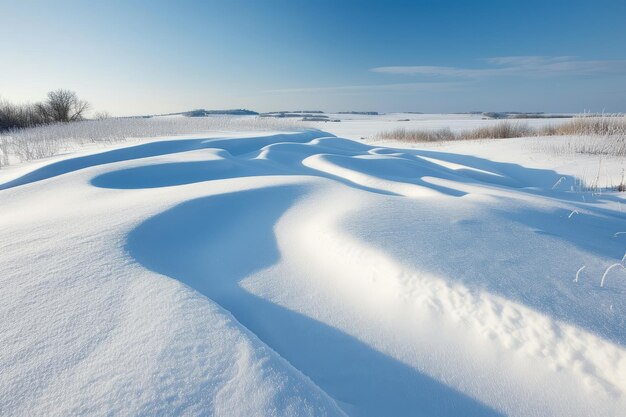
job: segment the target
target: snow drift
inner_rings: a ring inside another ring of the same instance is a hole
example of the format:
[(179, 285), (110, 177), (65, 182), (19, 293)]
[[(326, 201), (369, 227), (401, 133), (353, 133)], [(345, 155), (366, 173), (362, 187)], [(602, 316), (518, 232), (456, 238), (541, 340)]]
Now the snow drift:
[(608, 271), (603, 287), (600, 280), (611, 265), (624, 263), (626, 223), (618, 194), (593, 195), (570, 192), (577, 179), (555, 172), (450, 153), (377, 147), (316, 132), (208, 139), (166, 140), (52, 162), (0, 184), (0, 310), (5, 319), (0, 324), (0, 415), (94, 415), (122, 413), (136, 415), (411, 415), (620, 416), (626, 408), (626, 273), (620, 266)]

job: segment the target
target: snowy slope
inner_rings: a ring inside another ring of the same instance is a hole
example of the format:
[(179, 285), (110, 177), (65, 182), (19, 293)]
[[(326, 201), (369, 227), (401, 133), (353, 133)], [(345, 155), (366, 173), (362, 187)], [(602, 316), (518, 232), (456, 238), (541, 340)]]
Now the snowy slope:
[(64, 158), (5, 179), (0, 186), (0, 310), (0, 393), (0, 415), (216, 415), (487, 416), (622, 416), (626, 408), (626, 272), (620, 265), (626, 246), (626, 219), (622, 213), (623, 196), (613, 193), (595, 195), (570, 192), (576, 178), (559, 172), (436, 150), (394, 149), (341, 139), (320, 131), (223, 139), (164, 140), (94, 154)]

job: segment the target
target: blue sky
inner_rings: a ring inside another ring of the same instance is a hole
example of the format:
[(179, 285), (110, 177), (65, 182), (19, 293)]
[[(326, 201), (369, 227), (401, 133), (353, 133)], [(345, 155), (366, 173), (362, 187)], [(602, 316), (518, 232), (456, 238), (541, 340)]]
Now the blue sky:
[(15, 101), (35, 101), (54, 88), (70, 88), (92, 102), (93, 108), (119, 115), (171, 112), (199, 108), (249, 108), (262, 111), (297, 109), (448, 112), (477, 111), (626, 111), (626, 1), (354, 1), (133, 1), (0, 1), (0, 97)]

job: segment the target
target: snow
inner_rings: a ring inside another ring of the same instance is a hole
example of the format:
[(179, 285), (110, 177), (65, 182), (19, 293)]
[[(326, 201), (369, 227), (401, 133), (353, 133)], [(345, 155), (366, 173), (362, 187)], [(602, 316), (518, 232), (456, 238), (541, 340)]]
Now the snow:
[[(570, 152), (569, 143), (584, 142), (590, 139), (583, 137), (554, 136), (550, 137), (538, 137), (448, 142), (422, 144), (410, 144), (393, 141), (386, 141), (368, 140), (368, 144), (390, 147), (405, 147), (425, 149), (442, 152), (473, 156), (493, 161), (517, 164), (530, 168), (535, 168), (553, 170), (564, 175), (575, 177), (585, 185), (589, 186), (597, 183), (599, 188), (615, 188), (622, 180), (623, 173), (626, 168), (626, 158), (607, 155), (593, 155)], [(551, 177), (536, 177), (534, 181), (546, 180), (540, 185), (546, 188), (550, 188), (555, 184), (547, 184)], [(559, 184), (558, 188), (563, 189), (563, 185)], [(579, 190), (580, 184), (574, 187)]]
[[(601, 288), (600, 281), (610, 265), (621, 263), (626, 249), (624, 196), (616, 192), (591, 193), (576, 190), (577, 176), (597, 163), (597, 159), (564, 155), (546, 156), (541, 149), (519, 139), (430, 145), (428, 149), (390, 143), (359, 142), (314, 131), (168, 138), (67, 155), (0, 171), (0, 386), (0, 415), (177, 415), (524, 416), (623, 416), (626, 409), (626, 270), (610, 269)], [(350, 129), (359, 137), (384, 122), (354, 119)], [(613, 159), (605, 164), (612, 173), (625, 162)]]
[(448, 128), (454, 132), (458, 132), (501, 123), (505, 121), (509, 123), (523, 125), (536, 128), (561, 124), (571, 119), (559, 117), (548, 117), (536, 119), (486, 119), (479, 114), (426, 114), (404, 113), (390, 113), (377, 115), (339, 114), (328, 113), (329, 119), (334, 120), (338, 119), (342, 122), (309, 122), (311, 126), (334, 134), (340, 137), (353, 139), (372, 138), (378, 133), (393, 130), (397, 128), (429, 130)]

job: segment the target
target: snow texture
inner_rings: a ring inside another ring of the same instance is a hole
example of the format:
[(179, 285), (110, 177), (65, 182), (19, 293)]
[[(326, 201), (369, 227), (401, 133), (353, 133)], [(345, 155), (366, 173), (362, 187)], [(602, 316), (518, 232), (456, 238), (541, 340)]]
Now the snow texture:
[(24, 167), (0, 178), (0, 262), (0, 416), (121, 415), (311, 416), (332, 415), (369, 416), (624, 416), (626, 409), (626, 270), (609, 266), (624, 263), (626, 222), (620, 193), (574, 193), (575, 175), (441, 150), (391, 148), (348, 140), (318, 130), (295, 133), (161, 140), (76, 156), (68, 155)]

